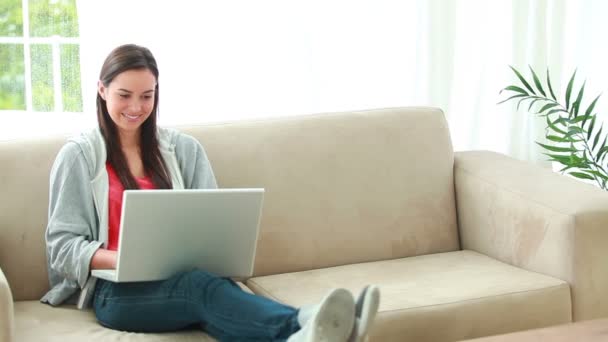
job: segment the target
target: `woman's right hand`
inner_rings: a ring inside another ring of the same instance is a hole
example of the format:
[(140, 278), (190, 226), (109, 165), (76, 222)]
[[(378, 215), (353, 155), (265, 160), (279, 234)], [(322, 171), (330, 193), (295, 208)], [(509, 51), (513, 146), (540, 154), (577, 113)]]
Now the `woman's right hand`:
[(91, 260), (90, 265), (90, 270), (97, 269), (115, 269), (116, 267), (117, 255), (116, 251), (100, 248), (94, 253), (94, 254)]

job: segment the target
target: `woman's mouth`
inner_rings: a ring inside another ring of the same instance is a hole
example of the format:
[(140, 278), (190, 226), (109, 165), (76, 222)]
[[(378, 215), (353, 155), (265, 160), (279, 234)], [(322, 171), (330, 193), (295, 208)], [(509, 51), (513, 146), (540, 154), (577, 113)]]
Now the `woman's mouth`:
[(121, 114), (128, 119), (130, 121), (136, 121), (143, 115), (130, 115), (123, 113)]

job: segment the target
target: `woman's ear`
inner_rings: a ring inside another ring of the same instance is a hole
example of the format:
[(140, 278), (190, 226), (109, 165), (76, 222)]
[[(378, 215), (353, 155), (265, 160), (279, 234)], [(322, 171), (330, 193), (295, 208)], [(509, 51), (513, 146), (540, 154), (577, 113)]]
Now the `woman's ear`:
[(106, 89), (107, 89), (103, 84), (103, 82), (99, 81), (98, 82), (98, 92), (101, 97), (105, 102), (106, 100)]

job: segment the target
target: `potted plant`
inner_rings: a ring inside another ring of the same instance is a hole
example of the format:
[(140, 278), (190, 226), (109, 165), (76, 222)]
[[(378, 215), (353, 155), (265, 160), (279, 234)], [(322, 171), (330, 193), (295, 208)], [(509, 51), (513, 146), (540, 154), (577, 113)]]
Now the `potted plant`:
[(561, 164), (560, 174), (566, 173), (577, 178), (592, 181), (606, 191), (608, 180), (608, 145), (607, 147), (608, 132), (604, 132), (602, 122), (596, 122), (597, 114), (593, 111), (601, 93), (585, 108), (581, 106), (585, 89), (585, 82), (574, 97), (573, 88), (576, 72), (575, 70), (568, 83), (564, 98), (560, 100), (555, 94), (551, 82), (548, 68), (546, 74), (546, 81), (544, 86), (534, 70), (530, 67), (531, 77), (530, 81), (526, 80), (518, 70), (511, 66), (521, 85), (510, 85), (500, 91), (500, 95), (504, 92), (511, 96), (499, 102), (517, 101), (517, 108), (526, 103), (528, 112), (546, 118), (546, 137), (548, 144), (537, 142), (544, 150), (550, 161)]

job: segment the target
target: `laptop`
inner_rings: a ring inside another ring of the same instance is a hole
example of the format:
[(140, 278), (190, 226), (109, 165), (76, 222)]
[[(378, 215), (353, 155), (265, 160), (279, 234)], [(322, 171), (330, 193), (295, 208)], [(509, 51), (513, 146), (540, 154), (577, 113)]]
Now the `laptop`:
[(240, 279), (252, 276), (259, 229), (264, 189), (199, 189), (195, 190), (124, 190), (116, 270), (92, 270), (92, 276), (114, 282), (132, 282), (161, 280), (166, 279), (178, 273), (196, 269), (204, 270), (220, 276)]

